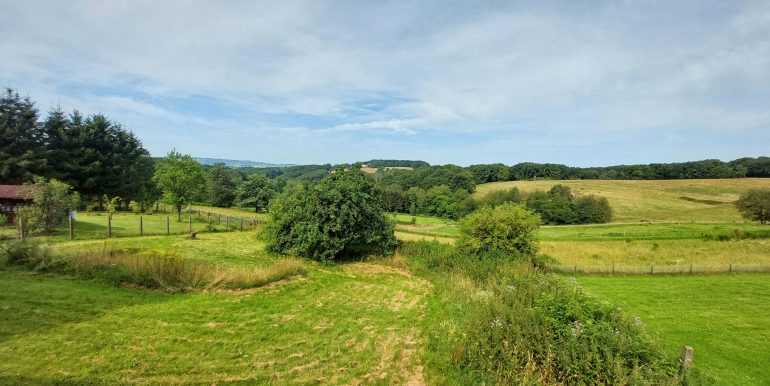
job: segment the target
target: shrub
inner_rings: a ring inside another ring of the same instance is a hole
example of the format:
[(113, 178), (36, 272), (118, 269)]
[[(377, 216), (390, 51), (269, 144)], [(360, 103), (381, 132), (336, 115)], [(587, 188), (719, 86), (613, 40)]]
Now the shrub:
[(358, 168), (349, 169), (339, 168), (316, 184), (306, 189), (288, 193), (275, 200), (270, 209), (270, 220), (265, 230), (268, 251), (282, 253), (293, 253), (299, 256), (324, 261), (360, 256), (372, 253), (391, 253), (395, 248), (394, 226), (386, 217), (374, 198), (374, 180)]
[(20, 240), (16, 241), (12, 241), (4, 244), (0, 244), (0, 248), (4, 254), (6, 264), (19, 265), (34, 267), (36, 265), (43, 259), (46, 253), (39, 243), (31, 240)]
[(8, 225), (9, 221), (8, 217), (6, 215), (2, 214), (0, 214), (0, 226), (4, 226)]
[(129, 202), (129, 207), (134, 214), (141, 214), (142, 212), (142, 205), (138, 202), (132, 200), (132, 201)]
[(612, 210), (607, 199), (608, 198), (591, 195), (577, 197), (573, 202), (574, 210), (577, 215), (579, 223), (583, 224), (606, 223), (610, 221), (612, 217)]
[(21, 209), (20, 214), (25, 220), (30, 231), (46, 234), (53, 233), (57, 227), (63, 224), (67, 218), (68, 212), (76, 208), (79, 203), (79, 195), (75, 192), (71, 193), (71, 186), (67, 184), (54, 179), (48, 181), (38, 177), (33, 184), (26, 185), (25, 190), (25, 197), (32, 200), (32, 205)]
[(494, 208), (485, 206), (462, 219), (459, 224), (460, 235), (456, 244), (461, 251), (468, 254), (477, 254), (498, 253), (515, 256), (520, 255), (532, 256), (536, 254), (538, 249), (536, 235), (538, 229), (540, 225), (540, 217), (522, 206), (513, 204), (504, 204)]

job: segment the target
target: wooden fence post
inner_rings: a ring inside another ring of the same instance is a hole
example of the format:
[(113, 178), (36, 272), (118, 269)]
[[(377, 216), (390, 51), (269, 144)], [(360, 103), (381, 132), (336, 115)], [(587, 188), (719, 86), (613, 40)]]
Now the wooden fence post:
[(226, 229), (230, 230), (229, 229), (229, 221), (230, 217), (228, 216), (226, 216)]
[(111, 238), (112, 236), (112, 230), (111, 215), (108, 215), (108, 237)]
[(692, 347), (688, 346), (684, 346), (682, 352), (680, 359), (681, 363), (681, 367), (682, 371), (684, 371), (690, 367), (692, 365), (693, 361), (693, 356), (694, 350)]
[(733, 269), (733, 265), (731, 262), (729, 269), (729, 273), (732, 273)]
[(217, 219), (218, 223), (221, 223), (221, 214), (218, 214), (218, 221)]
[(655, 266), (651, 265), (650, 268), (650, 274), (653, 275), (654, 273), (654, 269), (653, 267)]
[(242, 216), (240, 219), (240, 231), (243, 231), (243, 226), (244, 220)]
[(189, 227), (189, 231), (192, 232), (192, 217), (190, 217), (188, 216)]
[(166, 225), (167, 235), (170, 235), (170, 220), (168, 216), (167, 216), (166, 220)]
[(74, 240), (74, 224), (72, 216), (68, 216), (69, 226), (69, 234), (70, 240)]
[(143, 236), (143, 216), (140, 216), (139, 219), (139, 236)]
[(18, 216), (19, 224), (20, 239), (23, 241), (25, 238), (25, 234), (24, 223), (22, 217), (23, 216)]

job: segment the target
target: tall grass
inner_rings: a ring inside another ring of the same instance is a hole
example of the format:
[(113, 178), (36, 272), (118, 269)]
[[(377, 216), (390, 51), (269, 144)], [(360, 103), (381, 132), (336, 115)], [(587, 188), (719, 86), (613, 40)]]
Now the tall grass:
[(118, 250), (105, 248), (67, 255), (55, 255), (32, 241), (10, 243), (5, 246), (6, 263), (31, 269), (40, 272), (53, 272), (69, 274), (85, 278), (102, 280), (118, 285), (130, 285), (161, 290), (168, 292), (181, 292), (205, 290), (235, 290), (259, 287), (291, 276), (307, 274), (304, 264), (298, 260), (280, 260), (267, 267), (259, 269), (239, 266), (217, 264), (201, 260), (183, 258), (167, 253), (148, 252), (136, 253), (129, 250)]
[(547, 274), (525, 259), (505, 259), (462, 255), (452, 246), (422, 241), (404, 243), (398, 253), (407, 257), (411, 269), (431, 279), (436, 288), (435, 308), (444, 307), (449, 311), (426, 326), (430, 353), (428, 358), (440, 367), (442, 360), (446, 373), (476, 374), (475, 378), (466, 382), (489, 382), (499, 384), (678, 384), (691, 382), (690, 375), (680, 375), (677, 359), (665, 357), (661, 348), (645, 331), (641, 321), (629, 318), (619, 309), (588, 296), (574, 283), (566, 283), (553, 274)]

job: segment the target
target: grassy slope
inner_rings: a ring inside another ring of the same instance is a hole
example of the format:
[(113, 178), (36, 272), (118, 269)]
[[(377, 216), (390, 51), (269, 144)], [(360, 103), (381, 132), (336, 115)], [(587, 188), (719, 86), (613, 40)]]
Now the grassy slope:
[[(674, 180), (652, 181), (590, 180), (578, 180), (556, 181), (551, 180), (499, 182), (479, 185), (475, 194), (480, 197), (491, 191), (516, 187), (525, 192), (536, 190), (547, 190), (556, 184), (563, 184), (571, 187), (574, 193), (583, 194), (597, 194), (607, 198), (615, 212), (613, 221), (619, 223), (637, 223), (641, 221), (666, 222), (714, 222), (719, 223), (742, 222), (742, 218), (732, 205), (741, 193), (750, 188), (763, 187), (770, 187), (770, 179), (723, 179), (721, 180)], [(714, 202), (705, 203), (686, 200), (681, 197)]]
[(770, 318), (770, 288), (767, 284), (770, 276), (765, 274), (746, 275), (690, 276), (665, 276), (661, 277), (635, 276), (608, 277), (604, 276), (580, 276), (577, 281), (591, 292), (622, 307), (628, 312), (640, 316), (651, 332), (660, 334), (669, 353), (675, 356), (685, 344), (694, 347), (695, 364), (701, 370), (715, 377), (719, 384), (730, 385), (754, 385), (770, 383), (770, 367), (766, 366), (770, 354)]
[[(422, 380), (422, 340), (420, 327), (428, 284), (403, 270), (370, 263), (352, 263), (338, 266), (311, 266), (308, 276), (255, 291), (204, 293), (173, 295), (150, 291), (111, 287), (101, 283), (4, 269), (0, 272), (0, 383), (45, 383), (65, 379), (76, 382), (119, 383), (179, 383), (229, 381), (256, 383), (293, 381), (303, 383), (323, 382), (342, 383), (370, 382), (399, 383)], [(219, 234), (204, 234), (202, 240), (185, 240), (177, 236), (115, 239), (107, 241), (110, 247), (169, 251), (180, 250), (189, 257), (213, 260), (225, 264), (264, 264), (277, 258), (265, 253), (252, 232)], [(58, 244), (60, 248), (75, 251), (104, 246), (96, 240)]]

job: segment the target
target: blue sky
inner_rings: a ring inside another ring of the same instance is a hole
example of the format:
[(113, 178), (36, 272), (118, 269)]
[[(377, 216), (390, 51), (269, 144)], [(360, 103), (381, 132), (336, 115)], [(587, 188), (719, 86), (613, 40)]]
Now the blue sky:
[(770, 155), (770, 2), (652, 1), (627, 2), (399, 1), (129, 1), (25, 1), (0, 1), (0, 53), (0, 81), (37, 101), (42, 112), (56, 105), (89, 113), (102, 112), (136, 133), (154, 156), (162, 156), (172, 148), (195, 156), (286, 163), (341, 163), (376, 158), (421, 159), (436, 164), (555, 162), (578, 166), (681, 161), (715, 158), (726, 160), (747, 156)]

